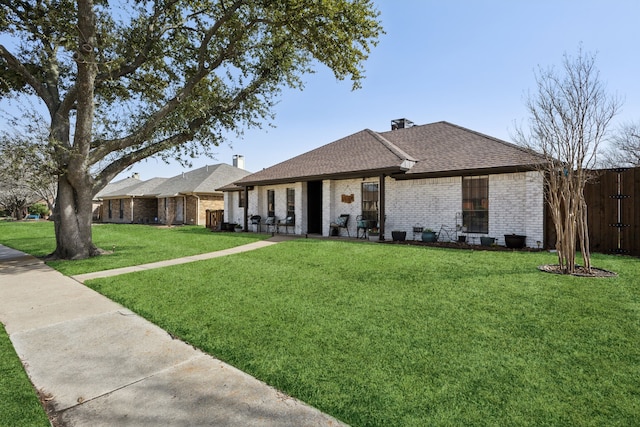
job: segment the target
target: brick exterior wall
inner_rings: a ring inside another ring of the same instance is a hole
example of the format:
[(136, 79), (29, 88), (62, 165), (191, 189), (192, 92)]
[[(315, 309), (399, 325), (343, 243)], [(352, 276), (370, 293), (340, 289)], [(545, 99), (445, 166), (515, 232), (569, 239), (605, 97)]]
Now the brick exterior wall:
[[(385, 239), (391, 239), (392, 230), (407, 231), (407, 238), (412, 238), (413, 227), (417, 225), (439, 231), (441, 224), (453, 229), (462, 225), (462, 177), (452, 177), (409, 180), (396, 180), (390, 177), (385, 177), (386, 197)], [(537, 241), (543, 242), (544, 226), (544, 200), (542, 178), (537, 171), (517, 173), (489, 175), (489, 229), (487, 234), (469, 234), (475, 237), (470, 243), (479, 243), (479, 236), (495, 237), (498, 244), (504, 245), (504, 234), (522, 234), (527, 236), (526, 244), (530, 247), (537, 247)], [(342, 214), (350, 214), (348, 226), (350, 235), (356, 236), (356, 216), (361, 214), (362, 182), (379, 182), (379, 176), (347, 180), (323, 180), (323, 232), (324, 237), (329, 235), (329, 224)], [(248, 208), (250, 215), (256, 214), (267, 218), (267, 190), (275, 190), (276, 215), (280, 220), (286, 216), (286, 188), (296, 188), (296, 234), (306, 234), (306, 183), (255, 187), (249, 194)], [(235, 221), (237, 201), (231, 193), (225, 193), (225, 217)], [(231, 216), (226, 216), (229, 209)], [(349, 198), (353, 193), (353, 201)]]
[[(101, 221), (107, 223), (154, 223), (157, 210), (157, 199), (153, 198), (123, 198), (121, 199), (114, 199), (104, 200), (102, 204), (102, 212)], [(111, 218), (109, 218), (109, 200), (111, 203)], [(122, 218), (120, 218), (121, 203), (122, 201)]]

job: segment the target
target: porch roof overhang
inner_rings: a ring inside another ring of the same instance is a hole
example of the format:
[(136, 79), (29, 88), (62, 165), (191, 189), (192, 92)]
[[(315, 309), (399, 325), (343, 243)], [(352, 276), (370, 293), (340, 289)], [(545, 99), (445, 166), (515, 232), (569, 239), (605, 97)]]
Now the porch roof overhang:
[(489, 167), (483, 168), (464, 169), (450, 170), (430, 171), (415, 173), (408, 172), (410, 173), (391, 174), (392, 177), (397, 180), (408, 180), (430, 178), (440, 178), (458, 176), (470, 176), (512, 173), (525, 172), (539, 170), (540, 165), (514, 165), (510, 166)]
[(404, 165), (373, 169), (366, 169), (354, 171), (348, 171), (336, 173), (286, 177), (272, 179), (251, 181), (247, 180), (235, 183), (236, 186), (245, 187), (262, 186), (314, 181), (329, 180), (356, 179), (372, 177), (376, 177), (380, 175), (392, 175), (396, 174), (400, 175), (407, 170), (406, 166)]

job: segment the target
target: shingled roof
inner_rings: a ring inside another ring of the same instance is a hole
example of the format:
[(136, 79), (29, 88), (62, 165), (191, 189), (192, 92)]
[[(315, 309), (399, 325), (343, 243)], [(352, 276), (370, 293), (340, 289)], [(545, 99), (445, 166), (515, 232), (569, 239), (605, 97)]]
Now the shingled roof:
[(382, 132), (376, 132), (366, 129), (243, 178), (235, 183), (239, 185), (262, 185), (276, 183), (371, 176), (383, 173), (392, 175), (397, 179), (409, 179), (425, 177), (464, 175), (476, 173), (497, 173), (532, 169), (543, 161), (542, 157), (515, 145), (450, 123), (442, 121), (430, 124)]
[(155, 197), (160, 193), (160, 188), (167, 178), (153, 178), (148, 180), (136, 182), (129, 186), (123, 188), (119, 188), (106, 193), (100, 194), (101, 199), (129, 197)]
[(249, 174), (249, 172), (239, 168), (226, 164), (219, 164), (199, 168), (168, 179), (162, 184), (158, 197), (173, 197), (182, 194), (211, 194), (217, 191), (218, 188), (242, 178)]

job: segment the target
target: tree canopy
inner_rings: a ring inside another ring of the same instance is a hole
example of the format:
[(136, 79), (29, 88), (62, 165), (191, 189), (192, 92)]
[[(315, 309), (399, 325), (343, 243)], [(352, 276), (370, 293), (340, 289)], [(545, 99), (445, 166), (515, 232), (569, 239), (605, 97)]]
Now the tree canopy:
[[(141, 160), (153, 156), (187, 159), (198, 154), (207, 154), (227, 137), (270, 120), (272, 107), (283, 87), (303, 89), (303, 76), (322, 64), (331, 69), (338, 80), (350, 79), (353, 87), (358, 89), (364, 76), (364, 62), (382, 32), (379, 15), (369, 0), (149, 0), (112, 3), (100, 0), (0, 0), (0, 33), (7, 42), (0, 45), (0, 96), (35, 96), (41, 100), (49, 114), (49, 143), (60, 180), (57, 206), (63, 213), (59, 226), (68, 226), (64, 219), (73, 213), (77, 217), (73, 239), (87, 240), (88, 201), (121, 171)], [(58, 256), (83, 258), (86, 254), (65, 254), (59, 246), (70, 246), (58, 239)]]

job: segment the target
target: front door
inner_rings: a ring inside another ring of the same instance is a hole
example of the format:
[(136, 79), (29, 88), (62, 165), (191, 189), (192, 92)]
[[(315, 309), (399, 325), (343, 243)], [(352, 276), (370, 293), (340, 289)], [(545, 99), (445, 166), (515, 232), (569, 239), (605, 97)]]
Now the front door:
[(322, 234), (322, 181), (310, 181), (307, 185), (307, 201), (308, 199), (307, 208), (308, 216), (307, 218), (308, 228), (307, 232), (311, 234)]

